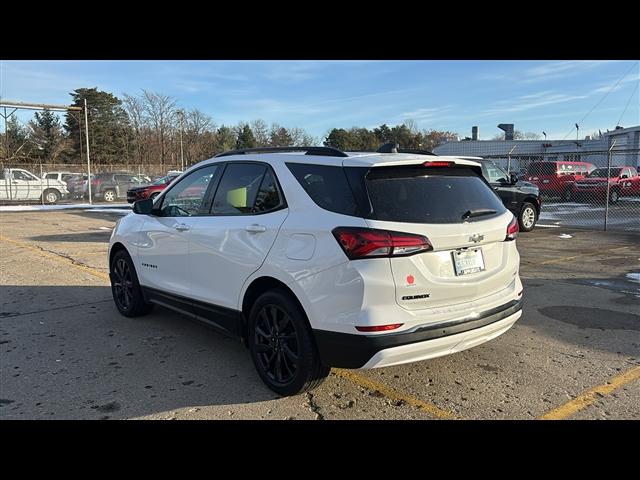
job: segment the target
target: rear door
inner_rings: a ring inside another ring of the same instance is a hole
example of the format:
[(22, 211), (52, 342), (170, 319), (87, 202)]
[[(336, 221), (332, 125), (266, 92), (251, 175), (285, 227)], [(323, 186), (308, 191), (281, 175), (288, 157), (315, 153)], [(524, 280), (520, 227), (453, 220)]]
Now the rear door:
[[(231, 162), (226, 164), (225, 169), (213, 198), (210, 216), (206, 216), (189, 219), (191, 229), (189, 263), (191, 275), (191, 296), (195, 300), (231, 309), (237, 309), (239, 294), (246, 279), (261, 266), (274, 242), (278, 232), (288, 213), (284, 197), (272, 169), (267, 164), (256, 162)], [(207, 312), (201, 312), (203, 317), (207, 317)]]
[[(509, 242), (505, 242), (506, 228), (513, 216), (502, 204), (500, 200), (480, 177), (467, 168), (446, 169), (377, 167), (372, 169), (365, 179), (375, 219), (367, 219), (367, 223), (374, 228), (425, 235), (433, 246), (433, 251), (405, 257), (391, 257), (390, 262), (396, 288), (397, 304), (409, 310), (441, 307), (474, 301), (500, 293), (515, 281), (517, 265), (510, 256), (518, 255), (515, 248), (509, 248)], [(475, 213), (469, 218), (469, 211)]]

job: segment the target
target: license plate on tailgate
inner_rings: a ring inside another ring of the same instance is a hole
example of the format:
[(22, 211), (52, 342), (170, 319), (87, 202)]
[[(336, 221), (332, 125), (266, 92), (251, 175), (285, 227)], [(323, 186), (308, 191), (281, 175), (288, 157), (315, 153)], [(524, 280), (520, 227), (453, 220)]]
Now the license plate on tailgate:
[(481, 248), (474, 248), (476, 249), (460, 250), (452, 252), (453, 262), (456, 276), (460, 276), (478, 272), (485, 270), (485, 267)]

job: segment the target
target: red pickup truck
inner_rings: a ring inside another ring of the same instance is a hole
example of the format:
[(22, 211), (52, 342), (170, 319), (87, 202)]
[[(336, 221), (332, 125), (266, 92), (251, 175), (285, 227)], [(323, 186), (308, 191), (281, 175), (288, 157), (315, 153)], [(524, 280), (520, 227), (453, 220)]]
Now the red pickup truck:
[(622, 167), (598, 168), (582, 179), (575, 182), (572, 194), (572, 198), (576, 199), (602, 199), (606, 196), (607, 186), (609, 186), (609, 195), (610, 203), (614, 204), (618, 201), (620, 197), (629, 196), (640, 195), (640, 176), (634, 166), (623, 166)]

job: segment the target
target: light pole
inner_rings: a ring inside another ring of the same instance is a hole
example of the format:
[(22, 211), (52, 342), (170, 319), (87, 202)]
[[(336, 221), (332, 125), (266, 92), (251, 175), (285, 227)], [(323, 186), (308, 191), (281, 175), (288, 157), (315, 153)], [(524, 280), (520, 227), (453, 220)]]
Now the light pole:
[(84, 100), (85, 131), (86, 143), (87, 165), (87, 170), (88, 176), (87, 183), (89, 199), (89, 204), (92, 204), (92, 194), (91, 177), (90, 162), (89, 139), (88, 121), (87, 104), (86, 97)]

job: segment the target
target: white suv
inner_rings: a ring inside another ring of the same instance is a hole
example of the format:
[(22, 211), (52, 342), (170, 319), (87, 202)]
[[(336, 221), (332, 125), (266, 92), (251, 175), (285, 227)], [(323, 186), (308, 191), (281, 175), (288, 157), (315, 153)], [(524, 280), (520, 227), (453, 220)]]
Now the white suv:
[(284, 148), (229, 151), (192, 167), (172, 182), (157, 199), (136, 202), (133, 213), (119, 220), (110, 240), (109, 261), (113, 296), (118, 310), (127, 317), (145, 314), (156, 303), (205, 322), (245, 342), (261, 379), (275, 392), (288, 396), (316, 387), (329, 373), (330, 367), (373, 368), (428, 359), (460, 351), (488, 341), (507, 331), (521, 315), (522, 284), (519, 278), (519, 255), (514, 242), (519, 224), (484, 180), (479, 164), (469, 160), (412, 153), (344, 152), (328, 147)]

